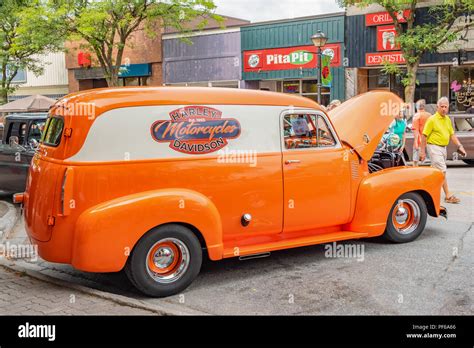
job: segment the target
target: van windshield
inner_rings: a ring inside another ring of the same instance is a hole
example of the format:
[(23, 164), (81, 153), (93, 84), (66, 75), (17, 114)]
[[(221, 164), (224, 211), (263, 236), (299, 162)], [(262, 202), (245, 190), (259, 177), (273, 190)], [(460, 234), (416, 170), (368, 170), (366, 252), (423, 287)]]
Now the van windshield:
[(63, 119), (55, 117), (49, 117), (46, 123), (45, 130), (43, 133), (42, 144), (50, 146), (58, 146), (60, 142), (64, 124)]

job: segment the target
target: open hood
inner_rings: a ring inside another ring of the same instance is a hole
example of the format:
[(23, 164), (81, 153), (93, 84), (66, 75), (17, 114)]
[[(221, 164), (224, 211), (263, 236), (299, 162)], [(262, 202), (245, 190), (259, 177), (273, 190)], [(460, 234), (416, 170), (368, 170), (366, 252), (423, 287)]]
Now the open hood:
[(377, 146), (388, 127), (400, 109), (402, 101), (398, 96), (393, 93), (386, 91), (378, 90), (368, 92), (357, 96), (350, 99), (334, 109), (328, 112), (328, 114), (341, 140), (348, 144), (366, 161), (370, 160)]

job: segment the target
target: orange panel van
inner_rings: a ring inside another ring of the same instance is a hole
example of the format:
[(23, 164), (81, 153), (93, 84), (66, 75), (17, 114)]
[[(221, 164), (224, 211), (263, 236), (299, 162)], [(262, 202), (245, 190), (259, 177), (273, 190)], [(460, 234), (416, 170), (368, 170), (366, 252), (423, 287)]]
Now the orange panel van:
[(389, 241), (401, 243), (412, 241), (423, 232), (428, 215), (436, 217), (443, 213), (439, 198), (444, 175), (439, 170), (425, 167), (394, 167), (376, 171), (370, 170), (369, 163), (378, 143), (397, 111), (386, 111), (402, 102), (397, 96), (385, 91), (375, 91), (352, 98), (327, 114), (318, 104), (307, 98), (261, 91), (209, 88), (134, 87), (85, 91), (70, 95), (58, 101), (50, 111), (41, 143), (32, 161), (25, 191), (16, 198), (23, 202), (26, 228), (31, 240), (38, 246), (41, 257), (52, 262), (72, 264), (77, 269), (92, 272), (114, 272), (124, 270), (132, 283), (145, 294), (160, 297), (182, 292), (198, 274), (204, 257), (214, 261), (232, 257), (250, 257), (277, 250), (330, 242), (384, 235)]

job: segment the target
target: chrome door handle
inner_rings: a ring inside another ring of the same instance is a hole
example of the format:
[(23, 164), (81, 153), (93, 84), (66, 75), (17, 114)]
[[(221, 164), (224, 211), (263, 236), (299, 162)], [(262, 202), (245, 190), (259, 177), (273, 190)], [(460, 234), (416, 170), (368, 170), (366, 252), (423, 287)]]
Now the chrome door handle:
[(287, 165), (296, 163), (300, 163), (302, 161), (298, 160), (286, 160), (285, 163)]

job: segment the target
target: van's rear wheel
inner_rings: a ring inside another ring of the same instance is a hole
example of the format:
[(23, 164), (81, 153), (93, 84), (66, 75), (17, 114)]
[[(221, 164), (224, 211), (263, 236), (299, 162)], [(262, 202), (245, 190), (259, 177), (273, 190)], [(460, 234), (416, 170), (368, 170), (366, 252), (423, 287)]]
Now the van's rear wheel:
[(418, 194), (412, 192), (401, 195), (394, 204), (387, 219), (387, 224), (384, 237), (390, 241), (400, 243), (410, 242), (416, 239), (423, 231), (425, 227), (427, 219), (427, 209), (426, 204), (422, 197)]
[(161, 297), (173, 295), (182, 291), (189, 286), (198, 274), (200, 270), (202, 262), (202, 249), (198, 239), (189, 229), (183, 226), (175, 224), (171, 224), (153, 229), (140, 239), (129, 258), (125, 270), (128, 277), (134, 286), (144, 294), (155, 297)]

